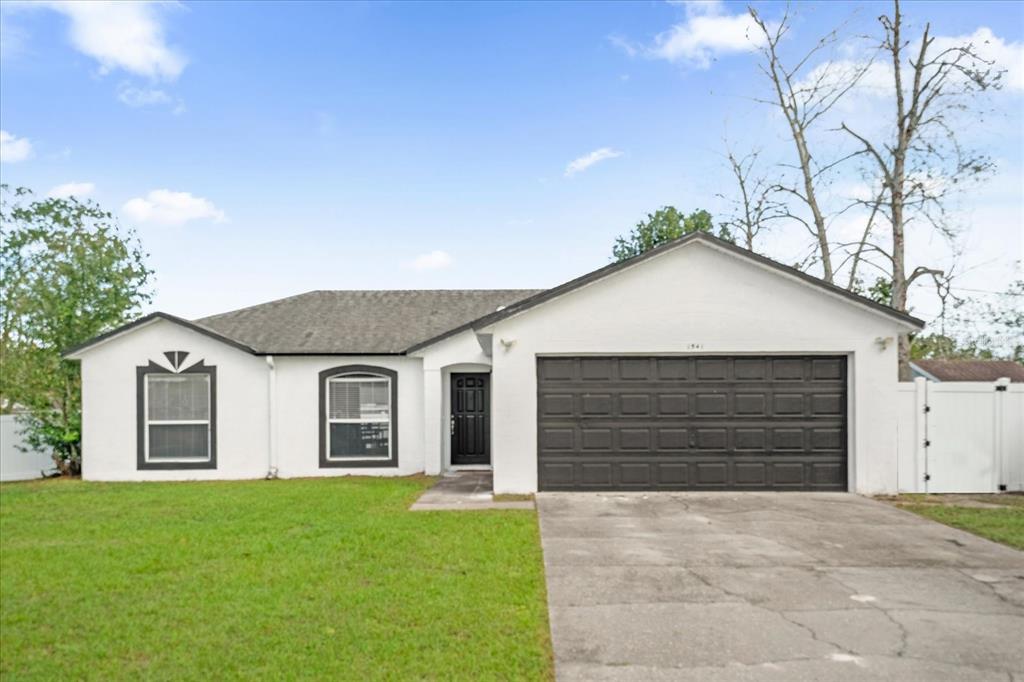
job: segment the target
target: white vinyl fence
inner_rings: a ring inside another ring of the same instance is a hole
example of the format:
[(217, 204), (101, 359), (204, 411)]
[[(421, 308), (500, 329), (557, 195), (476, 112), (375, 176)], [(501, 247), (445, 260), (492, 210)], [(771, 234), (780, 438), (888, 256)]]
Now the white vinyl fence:
[(18, 447), (28, 447), (22, 434), (22, 426), (18, 423), (16, 415), (0, 415), (0, 482), (26, 480), (41, 478), (43, 470), (50, 471), (54, 469), (53, 459), (47, 453), (30, 450), (26, 452), (21, 451)]
[(919, 377), (912, 383), (900, 383), (898, 389), (898, 483), (901, 492), (962, 493), (1024, 491), (1024, 384), (1010, 384), (1007, 379), (990, 382), (932, 382)]

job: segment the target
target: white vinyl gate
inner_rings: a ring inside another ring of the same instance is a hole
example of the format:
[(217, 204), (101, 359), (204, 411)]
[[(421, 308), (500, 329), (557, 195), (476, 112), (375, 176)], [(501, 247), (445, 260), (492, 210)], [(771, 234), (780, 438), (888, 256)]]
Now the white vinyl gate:
[(919, 377), (912, 383), (900, 383), (898, 390), (898, 446), (899, 488), (901, 492), (940, 493), (968, 493), (1010, 491), (1024, 491), (1024, 384), (1010, 384), (1006, 379), (995, 382), (931, 382)]

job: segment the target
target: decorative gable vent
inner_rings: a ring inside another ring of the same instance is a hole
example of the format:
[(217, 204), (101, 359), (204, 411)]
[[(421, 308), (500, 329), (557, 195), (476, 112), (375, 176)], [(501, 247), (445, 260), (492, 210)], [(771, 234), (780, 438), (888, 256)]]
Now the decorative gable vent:
[(166, 351), (164, 354), (175, 372), (179, 372), (183, 363), (189, 354), (187, 351)]

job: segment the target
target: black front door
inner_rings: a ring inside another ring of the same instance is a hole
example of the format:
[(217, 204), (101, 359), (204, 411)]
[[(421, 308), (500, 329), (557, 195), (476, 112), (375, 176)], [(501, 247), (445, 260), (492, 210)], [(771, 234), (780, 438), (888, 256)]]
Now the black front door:
[(473, 465), (490, 464), (489, 374), (479, 373), (452, 373), (451, 378), (451, 465)]

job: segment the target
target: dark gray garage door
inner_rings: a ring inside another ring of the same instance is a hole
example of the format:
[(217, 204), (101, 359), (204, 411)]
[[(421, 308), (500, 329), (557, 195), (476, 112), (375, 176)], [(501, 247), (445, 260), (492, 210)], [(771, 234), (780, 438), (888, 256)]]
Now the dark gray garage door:
[(587, 357), (538, 357), (538, 473), (540, 490), (847, 490), (846, 365), (845, 357), (795, 356), (763, 357)]

